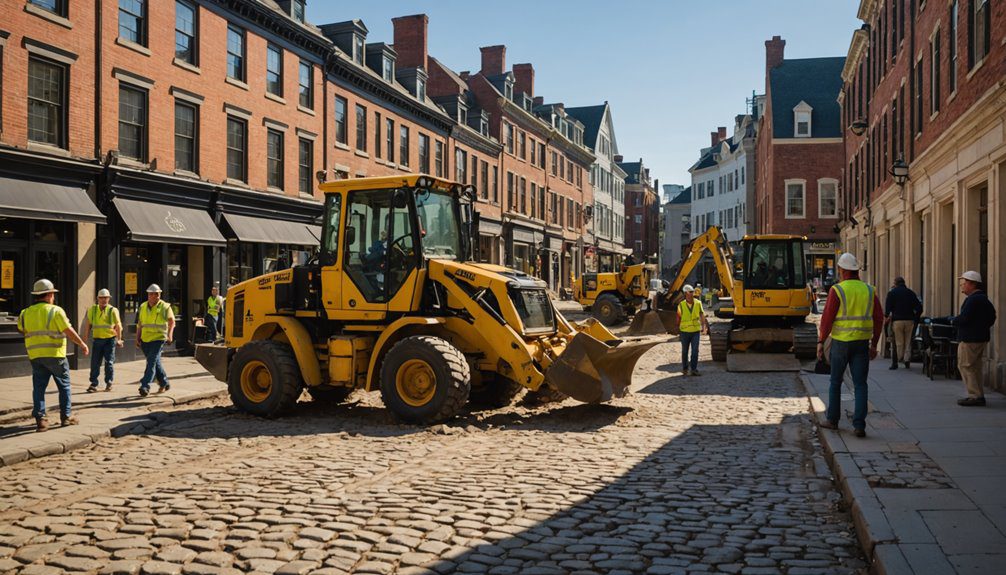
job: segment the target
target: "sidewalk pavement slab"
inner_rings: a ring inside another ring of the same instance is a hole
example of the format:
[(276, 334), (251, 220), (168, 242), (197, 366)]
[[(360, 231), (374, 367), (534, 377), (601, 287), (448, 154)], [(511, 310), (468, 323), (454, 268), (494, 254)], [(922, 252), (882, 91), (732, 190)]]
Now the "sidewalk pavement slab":
[[(988, 406), (967, 408), (956, 405), (956, 400), (965, 394), (961, 380), (927, 379), (916, 369), (887, 370), (888, 361), (878, 360), (871, 362), (867, 438), (853, 437), (851, 421), (854, 393), (848, 375), (843, 385), (841, 431), (818, 429), (825, 453), (839, 486), (850, 505), (860, 541), (871, 560), (873, 571), (882, 574), (943, 574), (1003, 572), (1006, 561), (1006, 441), (1006, 396), (987, 391)], [(803, 373), (801, 377), (819, 421), (824, 421), (824, 410), (828, 400), (829, 376)]]
[[(88, 393), (88, 370), (71, 370), (72, 412), (81, 422), (77, 426), (60, 427), (58, 394), (54, 383), (50, 382), (46, 395), (46, 406), (50, 429), (42, 433), (35, 432), (35, 423), (31, 416), (32, 376), (0, 378), (0, 465), (7, 466), (31, 459), (70, 451), (88, 446), (104, 438), (139, 433), (156, 425), (156, 412), (166, 408), (226, 394), (226, 385), (211, 376), (190, 357), (166, 357), (162, 359), (171, 387), (167, 392), (153, 393), (144, 398), (138, 395), (138, 383), (145, 365), (141, 360), (115, 365), (116, 382), (111, 391)], [(100, 389), (104, 390), (104, 382), (100, 379)]]

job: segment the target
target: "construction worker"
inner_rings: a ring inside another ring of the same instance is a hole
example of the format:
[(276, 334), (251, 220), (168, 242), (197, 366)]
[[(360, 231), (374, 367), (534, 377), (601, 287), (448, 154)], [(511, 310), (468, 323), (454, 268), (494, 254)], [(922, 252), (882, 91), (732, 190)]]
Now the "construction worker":
[(858, 437), (865, 437), (865, 422), (868, 404), (867, 380), (870, 360), (877, 357), (877, 347), (884, 321), (883, 310), (875, 288), (859, 279), (859, 266), (855, 256), (850, 253), (843, 253), (838, 261), (842, 281), (831, 288), (821, 319), (817, 353), (818, 359), (824, 359), (824, 345), (826, 338), (831, 337), (829, 399), (826, 414), (826, 420), (820, 427), (837, 430), (841, 411), (841, 390), (845, 371), (848, 366), (852, 376), (855, 394), (853, 422), (854, 434)]
[(142, 350), (146, 359), (146, 367), (140, 382), (139, 395), (144, 396), (148, 395), (151, 384), (156, 377), (159, 384), (158, 393), (165, 392), (171, 388), (161, 361), (161, 355), (164, 345), (172, 343), (175, 320), (171, 306), (161, 299), (162, 289), (156, 284), (151, 284), (146, 290), (148, 298), (147, 303), (141, 304), (138, 316), (138, 320), (136, 346)]
[(708, 333), (708, 323), (704, 313), (701, 301), (695, 298), (695, 289), (690, 285), (685, 285), (682, 289), (685, 299), (678, 303), (677, 313), (682, 351), (682, 373), (686, 375), (699, 376), (697, 368), (700, 338), (701, 334)]
[(223, 299), (219, 294), (219, 287), (215, 284), (211, 289), (211, 295), (207, 298), (206, 309), (206, 313), (204, 319), (204, 324), (206, 328), (206, 336), (209, 341), (215, 341), (218, 330), (221, 331), (220, 318), (223, 303)]
[(974, 271), (966, 271), (960, 277), (961, 291), (966, 297), (957, 316), (951, 317), (951, 322), (957, 330), (957, 336), (960, 341), (958, 345), (958, 366), (966, 387), (967, 397), (957, 400), (960, 406), (986, 406), (986, 401), (983, 389), (983, 357), (990, 338), (991, 327), (996, 322), (996, 310), (984, 291), (981, 273)]
[(93, 332), (93, 345), (90, 366), (90, 385), (87, 389), (88, 394), (98, 391), (98, 380), (100, 368), (103, 360), (105, 369), (105, 391), (111, 391), (114, 377), (115, 347), (123, 347), (122, 332), (122, 326), (118, 310), (110, 304), (110, 292), (106, 289), (100, 289), (97, 295), (97, 303), (91, 306), (85, 315), (81, 333), (83, 339), (87, 340), (89, 331)]
[(63, 309), (54, 304), (56, 289), (51, 281), (40, 278), (33, 287), (34, 304), (20, 312), (16, 328), (24, 335), (26, 351), (32, 366), (33, 394), (33, 416), (36, 422), (36, 431), (41, 432), (49, 428), (46, 416), (45, 394), (50, 378), (54, 379), (58, 390), (62, 426), (76, 425), (79, 421), (71, 415), (71, 392), (69, 366), (66, 356), (66, 338), (78, 345), (85, 356), (89, 354), (89, 348), (73, 328)]

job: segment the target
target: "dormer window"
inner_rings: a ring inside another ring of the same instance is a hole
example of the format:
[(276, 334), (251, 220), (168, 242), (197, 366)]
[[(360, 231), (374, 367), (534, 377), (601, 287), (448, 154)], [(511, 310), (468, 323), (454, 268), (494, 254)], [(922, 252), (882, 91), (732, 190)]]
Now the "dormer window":
[(382, 75), (385, 81), (392, 83), (394, 79), (394, 62), (389, 56), (384, 56), (382, 64)]
[(462, 105), (458, 105), (458, 120), (459, 124), (467, 125), (468, 116), (468, 112), (467, 107)]
[(514, 97), (513, 92), (513, 81), (508, 78), (505, 83), (505, 98), (508, 100), (513, 101)]
[(812, 134), (812, 107), (802, 100), (793, 110), (794, 116), (794, 137), (801, 138), (809, 138)]
[(293, 0), (292, 5), (292, 14), (294, 19), (299, 22), (304, 23), (306, 19), (306, 13), (305, 0)]
[(480, 120), (480, 128), (479, 130), (482, 135), (488, 137), (489, 135), (489, 124), (487, 119), (483, 116)]
[(416, 82), (416, 97), (421, 101), (425, 101), (426, 97), (426, 82), (423, 78), (417, 77)]
[(364, 65), (365, 42), (363, 37), (355, 35), (353, 40), (354, 44), (354, 49), (353, 58), (356, 63), (360, 65)]

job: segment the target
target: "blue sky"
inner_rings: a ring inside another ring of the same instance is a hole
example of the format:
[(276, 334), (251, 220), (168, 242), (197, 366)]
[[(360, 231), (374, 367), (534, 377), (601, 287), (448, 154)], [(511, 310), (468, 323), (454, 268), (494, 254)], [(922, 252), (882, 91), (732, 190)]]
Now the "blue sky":
[(429, 53), (457, 71), (480, 69), (479, 46), (506, 44), (508, 66), (528, 61), (536, 67), (535, 91), (548, 102), (562, 102), (569, 106), (593, 105), (608, 100), (612, 107), (619, 150), (629, 162), (641, 158), (660, 182), (690, 184), (687, 168), (697, 159), (700, 147), (709, 146), (709, 132), (722, 125), (732, 129), (734, 115), (745, 112), (745, 99), (764, 90), (764, 41), (779, 34), (787, 41), (786, 58), (845, 56), (853, 32), (860, 23), (855, 17), (859, 0), (587, 0), (486, 2), (475, 0), (390, 0), (353, 3), (330, 0), (308, 1), (309, 19), (316, 24), (362, 19), (370, 31), (368, 41), (393, 42), (392, 17), (421, 13), (430, 16)]

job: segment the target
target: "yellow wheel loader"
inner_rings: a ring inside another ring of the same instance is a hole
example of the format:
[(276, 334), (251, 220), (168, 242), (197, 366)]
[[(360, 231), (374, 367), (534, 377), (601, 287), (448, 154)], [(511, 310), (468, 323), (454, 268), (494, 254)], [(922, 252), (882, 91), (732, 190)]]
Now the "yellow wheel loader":
[[(807, 285), (803, 247), (806, 237), (786, 235), (746, 235), (741, 240), (742, 261), (736, 261), (733, 250), (719, 227), (711, 227), (690, 243), (667, 291), (657, 296), (656, 310), (637, 314), (626, 333), (631, 336), (664, 332), (678, 334), (677, 305), (684, 297), (682, 289), (688, 277), (707, 251), (712, 257), (725, 297), (721, 298), (717, 316), (731, 319), (725, 322), (711, 322), (709, 334), (713, 360), (727, 361), (728, 351), (792, 352), (797, 359), (813, 359), (816, 354), (817, 331), (815, 325), (805, 321), (811, 310), (812, 294)], [(728, 368), (742, 372), (747, 367), (739, 360)]]
[(493, 405), (504, 406), (525, 388), (537, 402), (569, 397), (592, 404), (626, 394), (637, 358), (662, 340), (624, 342), (593, 319), (574, 325), (555, 310), (542, 281), (505, 267), (471, 262), (473, 243), (479, 237), (473, 190), (448, 181), (415, 175), (411, 176), (351, 179), (321, 184), (325, 197), (323, 230), (318, 257), (304, 265), (247, 280), (228, 289), (225, 344), (197, 346), (196, 357), (217, 378), (227, 382), (232, 402), (244, 412), (268, 417), (280, 415), (295, 405), (304, 387), (316, 401), (342, 401), (353, 389), (379, 390), (385, 405), (404, 421), (425, 425), (452, 418), (470, 399)]
[(586, 273), (574, 281), (574, 299), (603, 324), (608, 327), (621, 324), (634, 315), (639, 308), (646, 303), (649, 296), (650, 283), (655, 271), (655, 266), (651, 264), (635, 264), (622, 267), (621, 272)]

